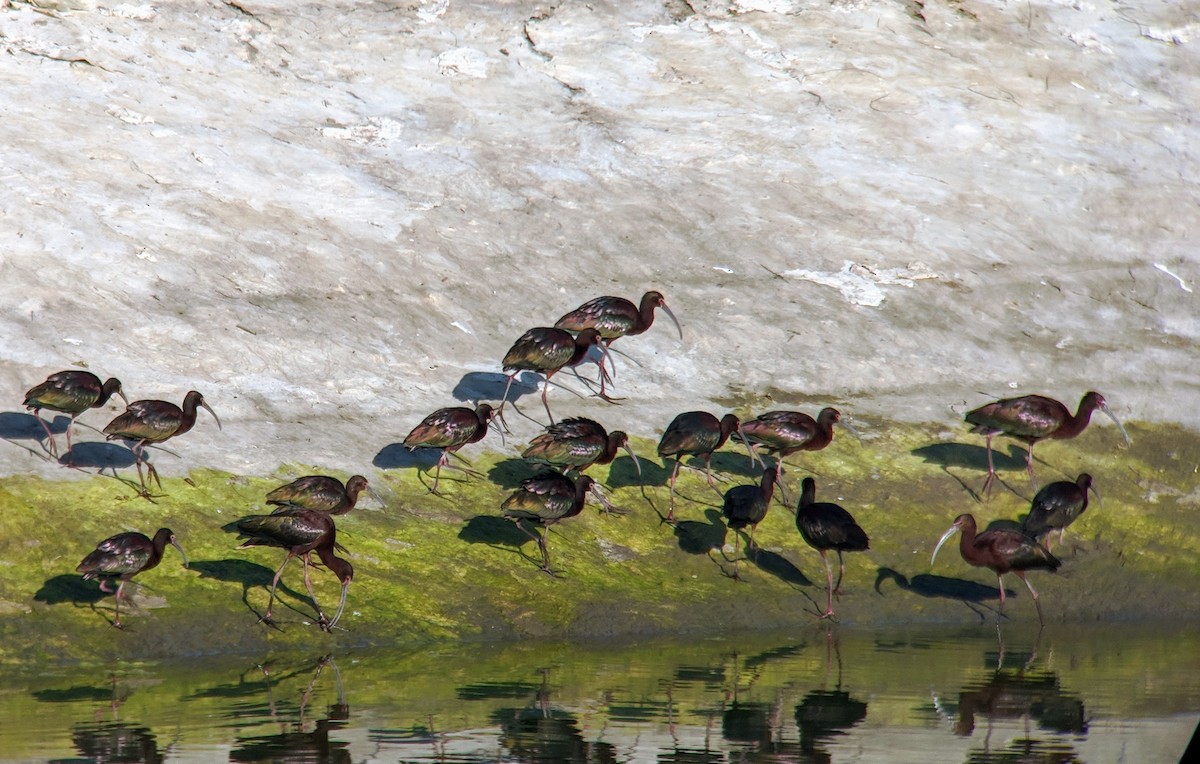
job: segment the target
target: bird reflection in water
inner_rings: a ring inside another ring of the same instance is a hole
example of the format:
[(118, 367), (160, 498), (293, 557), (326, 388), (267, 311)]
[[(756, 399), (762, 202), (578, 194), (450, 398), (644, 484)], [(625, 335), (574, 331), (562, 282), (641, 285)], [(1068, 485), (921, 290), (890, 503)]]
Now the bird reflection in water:
[[(281, 722), (282, 732), (272, 735), (241, 738), (237, 747), (230, 752), (230, 760), (237, 762), (273, 761), (338, 763), (351, 761), (349, 743), (330, 739), (330, 733), (341, 729), (349, 718), (349, 707), (346, 703), (340, 672), (332, 656), (328, 655), (318, 659), (312, 678), (303, 692), (295, 722)], [(336, 703), (328, 707), (324, 717), (313, 722), (306, 718), (307, 708), (318, 679), (328, 665), (335, 677), (337, 697)], [(271, 686), (269, 680), (267, 686), (269, 707), (273, 718), (277, 718), (274, 700), (271, 696)]]
[(551, 703), (548, 672), (542, 670), (542, 683), (532, 701), (524, 707), (516, 709), (499, 709), (493, 713), (493, 720), (500, 728), (500, 744), (507, 754), (504, 760), (544, 764), (557, 763), (604, 764), (618, 761), (615, 749), (608, 743), (585, 740), (576, 717), (561, 708), (557, 708)]
[[(97, 709), (93, 720), (76, 724), (71, 731), (72, 742), (80, 758), (70, 760), (101, 763), (116, 762), (135, 762), (151, 764), (164, 761), (164, 754), (159, 751), (156, 738), (147, 726), (119, 720), (119, 707), (132, 693), (127, 683), (122, 683), (114, 676), (110, 678), (110, 687), (74, 687), (64, 690), (47, 690), (33, 693), (39, 701), (56, 702), (69, 702), (83, 698), (92, 698), (106, 701), (106, 710)], [(110, 714), (112, 719), (105, 720), (100, 717)]]
[[(979, 716), (987, 720), (981, 750), (971, 752), (971, 762), (1012, 761), (1072, 762), (1079, 759), (1068, 742), (1060, 738), (1037, 739), (1034, 727), (1057, 735), (1086, 736), (1087, 719), (1083, 701), (1063, 689), (1057, 673), (1044, 667), (1037, 667), (1037, 643), (1029, 654), (1016, 653), (1006, 656), (1003, 638), (998, 629), (999, 651), (994, 655), (987, 653), (984, 658), (985, 666), (995, 665), (995, 669), (982, 678), (968, 682), (959, 692), (956, 705), (944, 702), (935, 694), (933, 698), (935, 707), (945, 717), (952, 720), (954, 734), (964, 737), (974, 736)], [(1001, 751), (991, 751), (991, 735), (998, 720), (1020, 720), (1024, 725), (1024, 738), (1011, 742), (1009, 748)], [(1021, 754), (1014, 760), (1014, 751)]]

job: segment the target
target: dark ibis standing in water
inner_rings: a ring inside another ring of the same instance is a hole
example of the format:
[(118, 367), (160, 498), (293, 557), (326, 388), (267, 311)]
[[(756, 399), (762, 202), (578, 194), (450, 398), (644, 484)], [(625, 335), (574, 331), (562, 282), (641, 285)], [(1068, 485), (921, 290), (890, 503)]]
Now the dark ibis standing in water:
[(470, 470), (449, 464), (450, 455), (465, 445), (477, 442), (485, 436), (496, 412), (490, 404), (479, 403), (474, 410), (466, 407), (449, 407), (440, 409), (427, 416), (405, 437), (403, 444), (411, 450), (424, 447), (443, 449), (437, 464), (434, 483), (431, 492), (436, 494), (440, 472), (443, 467), (460, 470), (471, 474)]
[(359, 495), (364, 490), (373, 495), (367, 479), (360, 475), (354, 475), (343, 484), (339, 479), (327, 476), (310, 475), (299, 478), (285, 485), (275, 488), (266, 495), (266, 503), (278, 506), (282, 509), (293, 508), (312, 509), (327, 512), (333, 515), (340, 515), (348, 513), (356, 506)]
[(523, 458), (544, 462), (560, 469), (573, 469), (581, 473), (595, 464), (610, 464), (619, 448), (625, 449), (632, 459), (639, 474), (641, 470), (639, 461), (629, 445), (627, 433), (620, 431), (607, 432), (602, 425), (588, 418), (572, 417), (547, 427), (545, 431), (534, 438), (522, 454)]
[[(680, 339), (683, 339), (682, 329), (675, 315), (667, 305), (664, 297), (659, 291), (647, 291), (642, 297), (639, 307), (627, 299), (611, 296), (604, 296), (592, 299), (564, 315), (555, 324), (555, 328), (576, 332), (581, 332), (587, 329), (596, 329), (606, 346), (610, 346), (618, 337), (638, 335), (646, 331), (653, 325), (656, 308), (662, 308), (676, 326)], [(605, 368), (603, 358), (600, 365), (601, 373), (601, 388), (599, 396), (605, 399)]]
[(507, 400), (507, 396), (513, 380), (519, 371), (528, 370), (542, 373), (545, 378), (542, 396), (543, 403), (552, 424), (554, 420), (548, 405), (547, 396), (551, 377), (563, 368), (580, 364), (592, 346), (599, 346), (603, 354), (608, 354), (597, 329), (585, 329), (575, 336), (563, 329), (543, 327), (534, 327), (521, 336), (506, 353), (503, 360), (503, 370), (509, 374), (500, 408), (502, 412)]
[[(720, 492), (712, 476), (710, 463), (713, 453), (724, 445), (732, 433), (741, 431), (741, 423), (734, 414), (727, 414), (719, 420), (711, 413), (700, 411), (688, 411), (675, 417), (661, 436), (657, 451), (660, 457), (675, 457), (675, 462), (670, 479), (670, 501), (667, 522), (673, 522), (675, 484), (682, 459), (686, 456), (703, 456), (708, 484), (716, 491)], [(755, 461), (755, 455), (743, 436), (751, 460)]]
[(723, 513), (728, 526), (735, 532), (734, 568), (733, 578), (738, 579), (738, 553), (740, 537), (738, 532), (748, 526), (750, 530), (748, 549), (753, 548), (753, 539), (755, 527), (766, 517), (772, 498), (778, 474), (776, 468), (765, 468), (759, 485), (741, 485), (731, 488), (724, 494)]
[[(843, 551), (866, 551), (869, 547), (869, 538), (850, 513), (835, 503), (815, 502), (815, 481), (809, 476), (802, 481), (802, 493), (797, 506), (796, 526), (804, 541), (819, 552), (826, 568), (828, 589), (827, 609), (821, 618), (833, 617), (833, 596), (840, 594), (840, 586), (844, 573)], [(839, 573), (837, 584), (833, 583), (831, 567), (826, 554), (827, 550), (836, 550), (839, 563)]]
[(1130, 440), (1123, 426), (1111, 411), (1101, 393), (1090, 391), (1083, 396), (1074, 415), (1059, 401), (1039, 395), (1031, 395), (995, 401), (968, 412), (964, 420), (973, 426), (970, 432), (986, 436), (988, 472), (983, 491), (988, 494), (996, 478), (991, 449), (992, 437), (1002, 434), (1027, 443), (1027, 469), (1032, 483), (1037, 484), (1034, 478), (1032, 448), (1038, 441), (1049, 439), (1068, 439), (1076, 437), (1088, 426), (1092, 413), (1098, 409), (1104, 412), (1118, 427), (1127, 444)]
[[(133, 449), (144, 496), (148, 494), (146, 480), (142, 472), (144, 446), (150, 443), (160, 443), (172, 437), (188, 432), (196, 422), (198, 407), (203, 407), (213, 416), (220, 428), (220, 420), (198, 391), (187, 392), (182, 407), (166, 401), (156, 400), (139, 400), (128, 405), (127, 410), (115, 418), (103, 429), (108, 440), (119, 439), (135, 441)], [(152, 464), (146, 463), (148, 473), (158, 480), (157, 473)]]
[(83, 579), (101, 578), (100, 589), (105, 592), (111, 591), (107, 586), (107, 579), (115, 577), (121, 580), (115, 595), (116, 608), (113, 625), (118, 628), (122, 628), (119, 615), (119, 608), (124, 586), (133, 576), (157, 566), (160, 562), (166, 545), (172, 544), (184, 558), (184, 568), (188, 565), (186, 554), (170, 529), (160, 528), (152, 539), (139, 532), (126, 532), (109, 537), (103, 541), (79, 563), (76, 570), (83, 574)]
[[(1059, 529), (1059, 543), (1062, 543), (1066, 527), (1076, 520), (1088, 507), (1088, 490), (1096, 491), (1091, 474), (1081, 473), (1074, 482), (1066, 481), (1058, 481), (1045, 486), (1034, 496), (1029, 513), (1023, 522), (1023, 529), (1030, 535), (1039, 540), (1055, 529)], [(1048, 537), (1045, 546), (1050, 549)]]
[[(553, 576), (545, 538), (551, 526), (561, 521), (577, 515), (583, 510), (587, 494), (595, 483), (591, 477), (582, 475), (575, 479), (553, 470), (547, 470), (523, 481), (520, 488), (508, 497), (502, 504), (503, 514), (537, 542), (542, 555), (541, 570)], [(522, 521), (543, 526), (546, 530), (539, 535), (527, 529)]]
[[(340, 548), (336, 543), (336, 526), (330, 513), (312, 509), (285, 508), (269, 515), (255, 515), (242, 518), (236, 524), (240, 538), (246, 538), (241, 547), (260, 545), (287, 549), (287, 555), (274, 576), (267, 607), (261, 620), (270, 624), (275, 593), (284, 568), (293, 557), (301, 557), (304, 565), (304, 581), (318, 615), (318, 624), (324, 631), (332, 631), (341, 616), (345, 606), (348, 588), (353, 578), (353, 566), (347, 561), (334, 555), (335, 548)], [(341, 598), (333, 618), (329, 619), (318, 604), (309, 574), (310, 556), (314, 551), (320, 560), (341, 581)]]
[(103, 382), (93, 373), (80, 370), (67, 370), (52, 374), (46, 380), (27, 391), (24, 400), (24, 406), (31, 410), (41, 424), (49, 439), (51, 454), (57, 458), (58, 454), (54, 436), (46, 422), (40, 418), (40, 409), (46, 409), (70, 414), (70, 422), (66, 432), (68, 460), (72, 449), (71, 429), (77, 416), (89, 408), (98, 408), (104, 406), (114, 394), (120, 396), (128, 406), (128, 400), (123, 392), (121, 382), (115, 378), (109, 378)]
[(1025, 584), (1032, 595), (1039, 618), (1039, 622), (1044, 625), (1038, 594), (1026, 577), (1025, 571), (1039, 569), (1056, 571), (1062, 563), (1045, 547), (1018, 528), (996, 527), (977, 534), (976, 522), (972, 514), (962, 514), (957, 517), (953, 524), (940, 539), (931, 558), (931, 567), (943, 544), (955, 533), (961, 531), (960, 553), (965, 562), (973, 566), (989, 568), (996, 573), (1000, 592), (1000, 611), (1004, 608), (1005, 596), (1003, 574), (1014, 572)]

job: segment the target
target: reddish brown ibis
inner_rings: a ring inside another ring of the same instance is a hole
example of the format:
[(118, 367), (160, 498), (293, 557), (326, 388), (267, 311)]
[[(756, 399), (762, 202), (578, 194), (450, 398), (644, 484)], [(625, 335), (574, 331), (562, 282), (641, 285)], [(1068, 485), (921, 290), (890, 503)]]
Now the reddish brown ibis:
[(119, 608), (124, 586), (133, 576), (157, 566), (160, 562), (166, 545), (170, 544), (177, 548), (184, 559), (184, 568), (188, 564), (186, 554), (170, 529), (160, 528), (152, 539), (139, 532), (127, 532), (112, 536), (99, 543), (96, 548), (79, 563), (76, 570), (83, 574), (83, 579), (101, 578), (100, 589), (105, 592), (111, 591), (107, 586), (107, 578), (118, 578), (120, 582), (115, 595), (116, 608), (113, 625), (118, 628), (122, 628), (119, 615)]
[[(1060, 481), (1049, 484), (1040, 490), (1033, 498), (1029, 513), (1023, 522), (1023, 529), (1030, 535), (1039, 540), (1055, 529), (1059, 529), (1059, 542), (1062, 543), (1066, 527), (1075, 521), (1088, 508), (1088, 490), (1096, 492), (1091, 475), (1082, 472), (1074, 482)], [(1050, 549), (1048, 537), (1045, 546)]]
[(507, 400), (508, 392), (517, 373), (523, 370), (530, 370), (542, 373), (545, 379), (542, 396), (543, 403), (552, 425), (554, 421), (548, 405), (547, 396), (551, 377), (563, 368), (580, 364), (592, 346), (599, 346), (603, 354), (608, 354), (597, 329), (586, 329), (574, 336), (566, 330), (546, 327), (534, 327), (521, 336), (506, 353), (503, 360), (503, 370), (509, 374), (500, 408), (502, 412)]
[(755, 527), (766, 517), (772, 498), (778, 474), (776, 468), (768, 468), (764, 471), (759, 485), (741, 485), (731, 488), (724, 494), (723, 513), (729, 528), (733, 529), (735, 534), (734, 569), (733, 579), (738, 579), (738, 553), (740, 537), (737, 532), (749, 526), (750, 532), (748, 548), (753, 548), (753, 539)]
[[(108, 440), (119, 439), (135, 441), (133, 449), (144, 496), (149, 493), (142, 472), (144, 446), (150, 443), (160, 443), (168, 439), (188, 432), (196, 422), (198, 407), (203, 407), (213, 416), (220, 428), (220, 420), (199, 392), (193, 390), (186, 394), (182, 408), (170, 402), (158, 400), (139, 400), (128, 405), (126, 411), (114, 418), (103, 430)], [(147, 471), (158, 481), (156, 470), (147, 462)]]
[[(689, 411), (677, 415), (665, 430), (658, 445), (657, 452), (661, 457), (675, 457), (675, 462), (670, 479), (670, 501), (667, 522), (673, 522), (675, 485), (682, 458), (686, 456), (703, 456), (708, 484), (719, 493), (711, 472), (710, 464), (713, 453), (724, 445), (732, 433), (741, 431), (741, 423), (734, 414), (727, 414), (719, 420), (711, 413), (700, 411)], [(742, 437), (752, 461), (756, 458), (747, 441)]]
[[(796, 526), (804, 541), (819, 552), (826, 568), (828, 589), (827, 610), (820, 617), (828, 618), (833, 616), (833, 596), (840, 594), (840, 586), (844, 573), (843, 551), (866, 551), (869, 547), (869, 538), (847, 510), (834, 503), (815, 501), (815, 481), (809, 476), (802, 481), (802, 493), (797, 507)], [(831, 567), (826, 554), (829, 549), (837, 552), (839, 564), (839, 574), (837, 584), (833, 583)]]
[(436, 494), (441, 468), (456, 469), (472, 474), (477, 474), (465, 468), (449, 464), (449, 456), (465, 445), (480, 441), (486, 434), (496, 412), (490, 404), (480, 403), (473, 409), (465, 407), (449, 407), (440, 409), (427, 416), (405, 437), (403, 444), (411, 450), (418, 448), (439, 448), (442, 453), (437, 463), (434, 482), (431, 492)]
[(972, 426), (971, 433), (986, 435), (988, 474), (983, 491), (988, 494), (996, 477), (992, 456), (991, 445), (993, 436), (1002, 434), (1027, 443), (1027, 469), (1032, 483), (1037, 484), (1034, 479), (1032, 449), (1037, 442), (1048, 439), (1068, 439), (1076, 437), (1088, 426), (1092, 413), (1098, 409), (1104, 412), (1118, 427), (1127, 444), (1130, 440), (1123, 426), (1111, 411), (1101, 393), (1090, 391), (1083, 396), (1074, 415), (1059, 401), (1039, 395), (1031, 395), (995, 401), (968, 412), (964, 420)]
[(360, 475), (354, 475), (344, 484), (335, 477), (312, 475), (299, 478), (285, 485), (275, 488), (266, 495), (266, 502), (284, 509), (291, 508), (314, 509), (334, 515), (346, 514), (356, 506), (359, 494), (365, 490), (382, 503), (378, 496), (371, 490), (367, 479)]
[[(836, 408), (826, 407), (819, 412), (816, 420), (804, 413), (795, 411), (771, 411), (741, 423), (745, 439), (756, 452), (758, 447), (777, 457), (777, 465), (781, 470), (783, 458), (800, 451), (818, 451), (828, 446), (832, 442), (834, 425), (841, 422), (841, 414)], [(846, 421), (843, 426), (857, 438), (858, 434)]]
[(88, 371), (68, 370), (52, 374), (46, 380), (27, 391), (24, 400), (24, 406), (32, 411), (46, 432), (50, 443), (50, 453), (57, 458), (58, 454), (54, 436), (46, 422), (38, 415), (42, 408), (69, 414), (71, 419), (66, 432), (68, 464), (72, 448), (71, 429), (77, 416), (85, 410), (104, 406), (114, 394), (119, 395), (128, 406), (128, 400), (123, 392), (121, 382), (115, 378), (109, 378), (102, 383), (98, 376)]
[(1025, 583), (1033, 598), (1040, 622), (1045, 625), (1037, 593), (1024, 574), (1027, 570), (1044, 569), (1055, 571), (1061, 566), (1061, 562), (1051, 554), (1049, 550), (1018, 528), (999, 527), (990, 529), (978, 534), (975, 520), (971, 514), (962, 514), (957, 517), (953, 524), (940, 539), (931, 557), (931, 567), (943, 544), (955, 533), (961, 531), (960, 553), (965, 562), (973, 566), (989, 568), (996, 573), (1000, 592), (1000, 611), (1004, 607), (1005, 597), (1003, 579), (1004, 573), (1013, 572)]
[[(587, 494), (592, 488), (594, 480), (584, 474), (574, 480), (559, 472), (547, 470), (523, 481), (520, 488), (508, 497), (502, 504), (503, 514), (538, 543), (542, 556), (541, 570), (553, 576), (545, 537), (549, 532), (549, 528), (558, 522), (578, 515), (583, 509)], [(542, 526), (545, 530), (541, 536), (525, 527), (525, 522)]]
[(544, 462), (560, 469), (573, 469), (581, 473), (595, 464), (610, 464), (619, 448), (625, 449), (633, 461), (637, 472), (641, 474), (640, 463), (629, 445), (627, 433), (620, 431), (609, 432), (599, 423), (587, 418), (573, 417), (547, 427), (543, 433), (535, 437), (522, 454), (523, 458)]
[[(334, 555), (335, 548), (340, 548), (336, 543), (336, 528), (332, 516), (327, 512), (312, 509), (286, 508), (272, 514), (247, 516), (236, 522), (240, 538), (246, 538), (241, 547), (260, 545), (287, 549), (287, 555), (274, 576), (267, 608), (260, 620), (270, 624), (275, 593), (284, 568), (293, 557), (301, 557), (304, 565), (304, 581), (318, 615), (318, 624), (324, 631), (332, 631), (344, 611), (348, 588), (354, 576), (351, 563)], [(341, 599), (332, 619), (327, 618), (317, 601), (309, 573), (311, 563), (310, 556), (314, 551), (320, 560), (341, 581)]]
[[(638, 335), (646, 331), (653, 325), (656, 308), (662, 308), (675, 325), (682, 341), (682, 329), (675, 315), (667, 305), (664, 297), (659, 291), (647, 291), (641, 298), (640, 307), (626, 299), (612, 296), (604, 296), (593, 299), (564, 315), (555, 324), (555, 328), (576, 332), (581, 332), (588, 329), (596, 329), (606, 346), (610, 346), (618, 337)], [(601, 375), (600, 398), (606, 398), (604, 360), (600, 363)]]

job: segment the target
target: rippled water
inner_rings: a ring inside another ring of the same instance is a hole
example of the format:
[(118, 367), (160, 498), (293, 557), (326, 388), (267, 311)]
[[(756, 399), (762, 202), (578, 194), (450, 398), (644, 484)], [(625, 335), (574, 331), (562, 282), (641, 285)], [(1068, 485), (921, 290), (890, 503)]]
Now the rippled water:
[(1200, 640), (1188, 629), (1117, 624), (1051, 628), (1040, 634), (1018, 624), (988, 625), (869, 632), (820, 626), (795, 634), (597, 646), (537, 643), (449, 646), (405, 652), (372, 649), (331, 656), (279, 655), (85, 667), (23, 667), (9, 671), (0, 682), (0, 758), (5, 761), (624, 762), (1178, 762), (1200, 717)]

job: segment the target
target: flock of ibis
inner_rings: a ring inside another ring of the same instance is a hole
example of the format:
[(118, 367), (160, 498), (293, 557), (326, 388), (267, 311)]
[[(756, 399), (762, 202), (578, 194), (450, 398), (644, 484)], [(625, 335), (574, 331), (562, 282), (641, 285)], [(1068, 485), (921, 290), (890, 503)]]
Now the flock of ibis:
[[(608, 512), (615, 512), (586, 471), (591, 465), (611, 463), (619, 449), (627, 450), (640, 476), (642, 468), (623, 431), (610, 432), (593, 420), (575, 416), (555, 422), (547, 397), (550, 378), (560, 370), (581, 364), (594, 346), (600, 350), (598, 396), (609, 401), (608, 347), (617, 339), (642, 333), (652, 326), (657, 308), (666, 312), (683, 339), (682, 328), (660, 292), (649, 291), (638, 306), (620, 297), (599, 297), (562, 316), (553, 327), (534, 327), (522, 335), (502, 358), (508, 378), (500, 404), (441, 408), (423, 419), (402, 442), (406, 447), (441, 449), (430, 490), (437, 495), (442, 469), (455, 469), (480, 478), (480, 474), (449, 462), (455, 451), (484, 438), (490, 428), (504, 426), (504, 409), (514, 376), (525, 369), (541, 373), (545, 381), (541, 397), (551, 424), (524, 449), (522, 457), (546, 465), (503, 502), (501, 513), (537, 542), (541, 555), (540, 569), (553, 576), (546, 540), (548, 527), (581, 513), (589, 494), (597, 497)], [(754, 528), (766, 517), (778, 487), (784, 506), (790, 505), (784, 485), (783, 459), (797, 452), (822, 450), (832, 441), (835, 423), (859, 437), (835, 408), (824, 408), (815, 418), (797, 411), (770, 411), (744, 422), (731, 413), (719, 418), (703, 410), (680, 413), (664, 429), (656, 450), (661, 458), (675, 460), (670, 473), (667, 523), (675, 523), (677, 477), (685, 457), (701, 457), (708, 484), (720, 494), (709, 464), (714, 453), (733, 438), (745, 447), (751, 462), (762, 467), (759, 483), (734, 486), (723, 493), (723, 517), (735, 536), (732, 578), (737, 579), (740, 533), (749, 528), (748, 549), (754, 549)], [(287, 555), (275, 574), (263, 620), (270, 624), (276, 589), (285, 566), (294, 556), (302, 560), (305, 583), (323, 630), (333, 630), (343, 613), (354, 567), (333, 553), (339, 549), (334, 518), (353, 509), (362, 491), (371, 492), (366, 478), (356, 474), (345, 483), (327, 476), (306, 476), (270, 492), (265, 499), (275, 508), (271, 514), (246, 516), (233, 524), (245, 546), (263, 545), (284, 549)], [(188, 392), (181, 406), (159, 400), (128, 401), (117, 379), (102, 381), (89, 371), (60, 371), (27, 392), (24, 403), (43, 424), (49, 455), (71, 464), (71, 427), (67, 426), (67, 453), (59, 457), (53, 432), (39, 414), (42, 409), (69, 414), (72, 426), (79, 413), (105, 405), (115, 393), (128, 407), (104, 428), (107, 438), (131, 442), (142, 495), (149, 498), (149, 478), (161, 485), (154, 467), (144, 457), (144, 448), (190, 431), (202, 406), (221, 424), (200, 393)], [(1081, 474), (1075, 482), (1055, 482), (1038, 491), (1023, 524), (1001, 521), (980, 533), (971, 514), (961, 514), (937, 543), (930, 563), (953, 533), (961, 532), (960, 554), (969, 565), (990, 568), (998, 577), (1001, 611), (1005, 602), (1003, 575), (1012, 571), (1026, 583), (1043, 622), (1038, 595), (1026, 577), (1027, 570), (1056, 570), (1063, 564), (1050, 552), (1048, 534), (1064, 529), (1087, 509), (1089, 491), (1095, 492), (1091, 475)], [(1032, 447), (1041, 440), (1072, 438), (1082, 432), (1097, 409), (1111, 417), (1128, 443), (1128, 436), (1099, 393), (1087, 392), (1074, 415), (1060, 402), (1036, 394), (991, 402), (965, 414), (972, 432), (986, 436), (988, 471), (982, 491), (989, 496), (996, 478), (990, 446), (994, 435), (1005, 435), (1027, 443), (1029, 477), (1033, 483)], [(834, 503), (816, 501), (816, 481), (806, 476), (795, 510), (795, 524), (803, 540), (820, 553), (827, 572), (827, 605), (819, 617), (832, 618), (844, 571), (842, 553), (869, 549), (869, 537), (848, 511)], [(162, 528), (151, 538), (139, 533), (120, 533), (101, 542), (76, 568), (87, 579), (98, 577), (105, 592), (107, 579), (119, 579), (114, 626), (121, 627), (119, 608), (124, 584), (135, 575), (158, 565), (168, 543), (183, 551), (171, 530)], [(317, 603), (310, 577), (312, 554), (341, 581), (341, 601), (330, 619)], [(836, 551), (840, 570), (835, 583), (827, 555)], [(775, 458), (768, 466), (761, 454)]]

